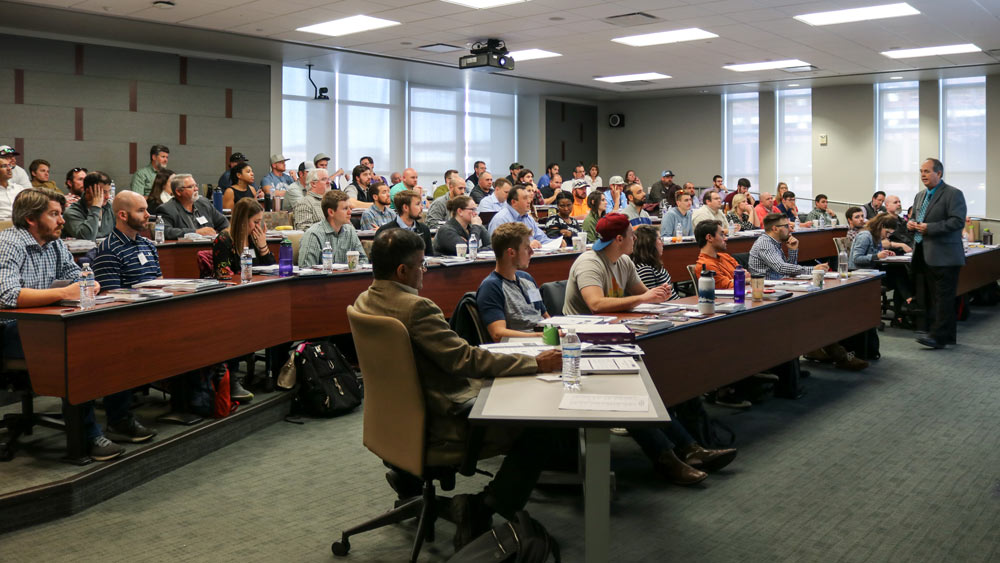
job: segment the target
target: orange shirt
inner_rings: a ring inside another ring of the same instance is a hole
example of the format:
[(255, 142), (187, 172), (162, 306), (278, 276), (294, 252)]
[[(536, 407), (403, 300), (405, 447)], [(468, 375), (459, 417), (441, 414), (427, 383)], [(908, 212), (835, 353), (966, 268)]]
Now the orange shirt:
[(590, 211), (585, 199), (579, 203), (574, 200), (573, 208), (571, 214), (571, 216), (576, 218), (585, 217)]
[(700, 276), (704, 268), (716, 272), (715, 279), (716, 289), (732, 289), (734, 286), (733, 276), (735, 269), (739, 264), (732, 256), (727, 253), (719, 253), (717, 258), (707, 255), (700, 252), (695, 265), (695, 270), (696, 276)]

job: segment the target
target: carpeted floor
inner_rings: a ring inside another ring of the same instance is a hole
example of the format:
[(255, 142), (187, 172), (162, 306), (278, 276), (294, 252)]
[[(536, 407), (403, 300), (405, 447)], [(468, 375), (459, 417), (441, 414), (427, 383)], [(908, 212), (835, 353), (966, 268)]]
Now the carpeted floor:
[[(656, 479), (638, 448), (629, 438), (613, 437), (613, 459), (619, 487), (611, 508), (614, 561), (777, 562), (1000, 561), (1000, 346), (1000, 315), (996, 309), (974, 309), (971, 320), (960, 325), (959, 346), (942, 351), (923, 350), (910, 333), (889, 329), (881, 335), (882, 360), (858, 375), (803, 362), (813, 375), (804, 381), (809, 393), (799, 401), (771, 399), (746, 412), (712, 410), (737, 431), (741, 452), (734, 465), (695, 488), (677, 488)], [(390, 507), (393, 496), (384, 480), (382, 464), (360, 444), (361, 414), (298, 426), (282, 422), (71, 518), (0, 536), (0, 560), (62, 562), (228, 561), (331, 562), (330, 545), (341, 529)], [(582, 561), (582, 500), (575, 490), (537, 490), (527, 508), (560, 540), (566, 562)], [(355, 537), (347, 562), (406, 561), (415, 525), (408, 524)], [(420, 561), (445, 561), (451, 554), (452, 524), (440, 522), (438, 540), (425, 548)], [(460, 481), (459, 491), (477, 491), (485, 481), (481, 478)]]

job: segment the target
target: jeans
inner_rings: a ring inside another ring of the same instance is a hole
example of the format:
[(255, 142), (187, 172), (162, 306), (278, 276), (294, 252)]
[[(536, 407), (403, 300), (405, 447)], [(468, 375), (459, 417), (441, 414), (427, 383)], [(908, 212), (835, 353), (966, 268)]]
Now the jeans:
[[(104, 404), (109, 424), (120, 422), (129, 416), (129, 408), (132, 396), (132, 390), (128, 390), (104, 397)], [(24, 353), (21, 345), (17, 323), (14, 321), (2, 326), (3, 330), (3, 356), (12, 359), (24, 359)], [(87, 440), (91, 441), (103, 434), (96, 418), (93, 400), (81, 406), (84, 429)]]
[(695, 443), (694, 439), (678, 421), (674, 420), (664, 426), (656, 427), (649, 427), (629, 428), (629, 433), (650, 460), (657, 461), (663, 452), (678, 447), (684, 447)]

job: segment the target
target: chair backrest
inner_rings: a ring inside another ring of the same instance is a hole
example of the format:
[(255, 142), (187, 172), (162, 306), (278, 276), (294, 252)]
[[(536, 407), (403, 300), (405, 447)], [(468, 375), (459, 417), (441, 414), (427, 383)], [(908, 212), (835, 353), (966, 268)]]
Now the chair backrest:
[(355, 344), (365, 388), (365, 401), (363, 417), (363, 442), (368, 449), (385, 461), (418, 477), (423, 477), (425, 461), (425, 407), (423, 393), (416, 367), (409, 335), (404, 325), (395, 318), (361, 313), (352, 306), (347, 306), (347, 314)]
[(848, 241), (847, 237), (834, 237), (833, 240), (837, 254), (839, 255), (840, 252), (845, 251), (849, 253)]
[(744, 253), (737, 253), (731, 255), (743, 269), (749, 269), (749, 252)]
[(697, 292), (698, 284), (698, 277), (696, 273), (696, 265), (691, 264), (686, 267), (692, 282), (694, 285), (696, 293)]
[(567, 280), (543, 283), (540, 288), (542, 299), (548, 313), (553, 316), (562, 315), (563, 307), (565, 300)]
[(467, 292), (459, 301), (454, 312), (449, 321), (450, 328), (464, 339), (472, 346), (478, 346), (485, 343), (491, 343), (492, 339), (479, 314), (475, 292)]
[(488, 227), (493, 217), (498, 213), (493, 211), (489, 211), (487, 212), (479, 212), (479, 216), (482, 221), (484, 227)]

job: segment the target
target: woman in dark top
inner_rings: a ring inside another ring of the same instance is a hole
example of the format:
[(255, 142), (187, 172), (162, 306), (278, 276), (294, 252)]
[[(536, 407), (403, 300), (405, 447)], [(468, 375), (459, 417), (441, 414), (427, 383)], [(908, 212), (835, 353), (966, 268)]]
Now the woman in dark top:
[(541, 227), (549, 238), (555, 238), (561, 236), (566, 240), (567, 245), (571, 246), (572, 242), (572, 238), (581, 232), (582, 228), (579, 222), (571, 216), (574, 201), (572, 196), (568, 192), (560, 191), (556, 196), (555, 202), (558, 212), (547, 217)]
[(650, 225), (641, 225), (635, 231), (635, 240), (633, 252), (631, 257), (641, 281), (649, 289), (663, 285), (668, 284), (671, 290), (670, 300), (674, 300), (680, 297), (673, 284), (669, 273), (664, 267), (661, 259), (663, 244), (657, 228)]
[(244, 161), (231, 168), (230, 175), (232, 186), (226, 189), (223, 195), (223, 208), (235, 211), (234, 207), (237, 202), (244, 198), (251, 198), (256, 200), (257, 196), (255, 189), (253, 187), (254, 177), (254, 173), (249, 163)]
[(486, 249), (490, 247), (490, 237), (487, 230), (482, 226), (481, 221), (477, 225), (475, 222), (478, 214), (477, 205), (471, 197), (464, 195), (459, 195), (448, 201), (447, 208), (451, 218), (438, 229), (433, 242), (434, 247), (438, 254), (456, 256), (456, 244), (467, 244), (471, 235), (475, 234), (479, 242), (479, 249)]
[(263, 210), (256, 200), (251, 198), (244, 198), (237, 202), (228, 228), (220, 232), (213, 244), (213, 260), (216, 279), (228, 279), (240, 273), (241, 269), (240, 257), (244, 248), (249, 247), (254, 251), (253, 266), (275, 265), (275, 258), (268, 248), (263, 220)]
[(170, 186), (170, 179), (176, 174), (172, 170), (164, 168), (157, 172), (152, 185), (150, 193), (146, 198), (147, 204), (147, 211), (151, 214), (155, 215), (158, 207), (172, 198), (172, 194)]

